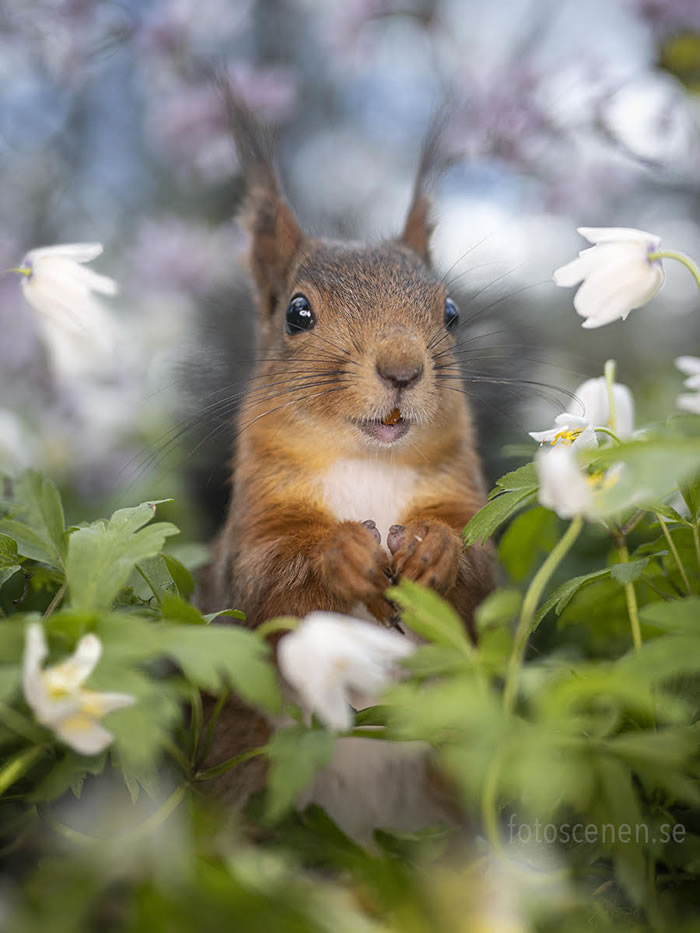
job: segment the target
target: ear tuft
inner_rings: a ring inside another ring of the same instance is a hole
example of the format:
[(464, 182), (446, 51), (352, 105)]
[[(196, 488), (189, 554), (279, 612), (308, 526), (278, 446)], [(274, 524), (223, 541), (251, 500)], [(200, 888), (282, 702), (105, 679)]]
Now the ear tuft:
[(292, 263), (302, 244), (304, 237), (293, 213), (282, 195), (272, 156), (270, 142), (247, 107), (235, 92), (227, 75), (217, 73), (215, 80), (223, 96), (227, 115), (236, 146), (247, 194), (243, 210), (243, 221), (251, 236), (250, 267), (257, 286), (264, 326), (274, 310), (280, 291), (284, 288)]
[(442, 167), (442, 139), (448, 115), (447, 108), (442, 108), (432, 121), (423, 143), (411, 204), (408, 212), (403, 231), (399, 238), (399, 242), (409, 247), (429, 264), (430, 260), (430, 239), (434, 226), (430, 219), (431, 207), (430, 189)]

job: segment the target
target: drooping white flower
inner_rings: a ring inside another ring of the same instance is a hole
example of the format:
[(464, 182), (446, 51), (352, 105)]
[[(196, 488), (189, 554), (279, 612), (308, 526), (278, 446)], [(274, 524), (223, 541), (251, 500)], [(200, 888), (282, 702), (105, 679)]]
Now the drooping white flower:
[(688, 377), (684, 381), (684, 386), (689, 389), (697, 391), (689, 393), (684, 393), (678, 396), (676, 402), (677, 406), (694, 414), (700, 414), (700, 358), (691, 356), (681, 356), (676, 359), (675, 363), (678, 369)]
[(113, 741), (113, 735), (100, 724), (100, 720), (110, 712), (132, 705), (137, 700), (129, 694), (99, 692), (83, 688), (83, 684), (95, 668), (102, 651), (101, 641), (91, 633), (81, 638), (74, 653), (62, 662), (47, 668), (41, 667), (49, 653), (42, 626), (36, 622), (27, 627), (23, 667), (23, 687), (25, 698), (39, 722), (51, 729), (59, 738), (76, 751), (85, 755), (94, 755), (103, 751)]
[(632, 228), (595, 228), (579, 227), (578, 232), (594, 245), (580, 252), (578, 258), (556, 270), (553, 275), (555, 285), (567, 287), (581, 284), (574, 298), (574, 306), (578, 314), (585, 318), (582, 327), (595, 328), (627, 317), (630, 311), (647, 303), (657, 294), (663, 284), (665, 276), (661, 260), (648, 258), (659, 249), (661, 241), (658, 236)]
[(66, 334), (80, 341), (84, 350), (96, 350), (101, 353), (109, 352), (114, 340), (114, 326), (106, 309), (95, 295), (116, 295), (118, 287), (113, 279), (95, 272), (84, 265), (96, 258), (104, 251), (100, 243), (76, 243), (34, 249), (27, 253), (17, 271), (22, 274), (21, 284), (25, 299), (38, 314), (40, 322), (50, 346), (57, 340), (65, 340)]
[(297, 692), (302, 706), (314, 713), (329, 728), (339, 731), (349, 730), (353, 722), (350, 697), (357, 693), (369, 701), (391, 682), (397, 672), (397, 662), (412, 653), (414, 645), (403, 636), (373, 624), (335, 613), (315, 612), (306, 616), (295, 630), (281, 639), (278, 648), (278, 662), (282, 675)]
[[(578, 387), (574, 393), (584, 406), (584, 416), (594, 427), (605, 427), (612, 428), (609, 395), (605, 376), (587, 380)], [(612, 391), (615, 414), (615, 429), (618, 436), (623, 437), (631, 435), (634, 430), (634, 400), (631, 392), (627, 386), (613, 382)]]
[[(555, 418), (555, 427), (547, 431), (528, 433), (532, 438), (542, 444), (573, 446), (579, 449), (592, 448), (598, 445), (595, 429), (603, 427), (612, 429), (608, 390), (605, 378), (601, 377), (587, 380), (576, 389), (574, 394), (583, 406), (583, 416), (575, 415), (566, 411)], [(622, 384), (614, 383), (612, 391), (615, 410), (615, 424), (617, 436), (624, 437), (632, 434), (634, 427), (634, 401), (630, 390)]]

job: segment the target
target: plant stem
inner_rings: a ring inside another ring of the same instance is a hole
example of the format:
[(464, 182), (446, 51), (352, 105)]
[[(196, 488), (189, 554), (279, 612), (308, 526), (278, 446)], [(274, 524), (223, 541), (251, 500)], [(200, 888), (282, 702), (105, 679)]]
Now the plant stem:
[[(633, 583), (629, 582), (624, 585), (628, 611), (634, 647), (636, 651), (640, 650), (642, 642), (640, 624), (638, 614), (636, 595)], [(629, 563), (629, 553), (624, 539), (620, 539), (617, 543), (621, 563)]]
[(228, 770), (252, 758), (265, 753), (267, 746), (261, 746), (249, 750), (226, 760), (218, 765), (207, 770), (198, 772), (194, 777), (194, 781), (203, 781), (211, 779), (218, 776)]
[(530, 633), (530, 624), (542, 594), (552, 575), (576, 539), (583, 525), (582, 516), (575, 516), (565, 533), (538, 570), (531, 582), (525, 596), (515, 634), (513, 647), (507, 667), (503, 703), (507, 712), (512, 711), (518, 687), (518, 681), (528, 637)]
[(616, 423), (616, 418), (613, 389), (616, 372), (616, 361), (611, 359), (605, 362), (604, 373), (607, 388), (609, 404), (609, 424), (614, 437), (619, 441), (616, 435), (617, 428)]
[(215, 729), (223, 707), (230, 695), (230, 691), (224, 690), (217, 699), (215, 706), (208, 720), (203, 747), (197, 757), (197, 764), (206, 761), (212, 745)]
[(693, 277), (699, 290), (700, 288), (700, 270), (693, 260), (684, 254), (676, 251), (668, 250), (664, 250), (648, 254), (648, 259), (651, 261), (658, 259), (672, 259), (679, 262), (686, 267)]
[(124, 834), (119, 840), (127, 839), (131, 840), (146, 836), (163, 824), (180, 804), (184, 798), (187, 789), (186, 785), (181, 785), (176, 789), (158, 809), (139, 826), (135, 829)]
[(0, 769), (0, 795), (2, 795), (5, 791), (28, 771), (39, 757), (45, 752), (42, 746), (31, 746), (16, 755)]
[(656, 517), (659, 522), (667, 542), (678, 568), (684, 584), (689, 595), (692, 593), (688, 578), (682, 563), (677, 549), (669, 532), (664, 519), (659, 513), (655, 513)]
[(498, 797), (498, 787), (504, 756), (503, 746), (496, 751), (488, 767), (484, 782), (481, 798), (481, 812), (484, 831), (490, 844), (496, 853), (503, 854), (504, 847), (500, 832), (497, 803)]
[(693, 535), (698, 565), (699, 570), (700, 568), (700, 537), (698, 529), (698, 522), (694, 522), (692, 528), (693, 526)]
[(595, 430), (596, 433), (600, 432), (605, 434), (613, 439), (617, 444), (622, 444), (622, 440), (611, 430), (605, 427), (596, 427)]
[(191, 764), (194, 769), (197, 759), (203, 721), (203, 707), (201, 695), (199, 689), (193, 686), (191, 697), (191, 735), (190, 758)]
[(64, 582), (54, 596), (44, 613), (42, 619), (45, 620), (54, 612), (62, 600), (65, 594), (67, 586), (67, 582)]

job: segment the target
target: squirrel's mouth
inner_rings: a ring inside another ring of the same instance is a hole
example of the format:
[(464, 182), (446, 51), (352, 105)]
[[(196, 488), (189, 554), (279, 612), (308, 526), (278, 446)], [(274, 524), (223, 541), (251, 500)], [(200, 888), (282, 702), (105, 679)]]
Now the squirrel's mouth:
[(369, 437), (382, 444), (389, 445), (404, 437), (410, 427), (410, 423), (401, 416), (399, 410), (395, 409), (382, 420), (361, 420), (354, 423)]

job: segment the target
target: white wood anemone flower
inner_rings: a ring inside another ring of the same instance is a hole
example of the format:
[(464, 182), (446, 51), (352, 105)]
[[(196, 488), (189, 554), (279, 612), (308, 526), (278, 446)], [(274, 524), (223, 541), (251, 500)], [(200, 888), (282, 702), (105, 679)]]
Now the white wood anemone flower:
[(541, 505), (556, 512), (560, 518), (567, 519), (582, 516), (590, 521), (603, 517), (602, 504), (602, 494), (609, 490), (619, 482), (621, 474), (624, 468), (623, 464), (615, 464), (604, 472), (589, 474), (580, 466), (575, 452), (571, 446), (558, 445), (548, 449), (541, 450), (534, 459), (539, 482), (538, 499)]
[(313, 612), (305, 617), (295, 630), (280, 640), (278, 647), (278, 664), (283, 677), (296, 691), (301, 705), (329, 728), (338, 731), (348, 731), (353, 721), (351, 699), (360, 694), (363, 702), (371, 704), (378, 694), (395, 679), (398, 673), (398, 662), (412, 653), (415, 647), (406, 637), (368, 622), (330, 612)]
[(587, 418), (574, 415), (568, 412), (564, 412), (555, 418), (555, 427), (546, 431), (536, 432), (529, 432), (529, 436), (542, 445), (544, 444), (570, 446), (580, 448), (593, 448), (598, 446), (597, 440), (593, 426)]
[[(583, 405), (583, 415), (579, 416), (566, 411), (555, 418), (555, 427), (549, 430), (540, 432), (529, 432), (529, 436), (541, 444), (574, 446), (579, 449), (593, 448), (598, 446), (595, 430), (599, 428), (612, 428), (608, 389), (605, 377), (600, 377), (587, 380), (576, 389), (574, 394)], [(630, 436), (634, 429), (634, 400), (630, 389), (622, 384), (614, 383), (612, 389), (615, 414), (615, 433), (620, 437)]]
[(33, 623), (27, 628), (23, 667), (23, 689), (26, 700), (39, 722), (50, 729), (66, 744), (82, 755), (97, 755), (113, 742), (113, 735), (100, 724), (100, 720), (110, 712), (133, 705), (137, 699), (130, 694), (99, 692), (83, 688), (83, 684), (93, 671), (101, 655), (102, 645), (98, 637), (90, 633), (81, 638), (73, 654), (60, 663), (46, 668), (41, 667), (49, 653), (43, 629), (39, 623)]
[(694, 414), (700, 414), (700, 358), (692, 356), (680, 356), (675, 361), (676, 367), (687, 377), (684, 381), (684, 386), (688, 389), (696, 391), (681, 394), (677, 398), (676, 403), (678, 407)]
[(117, 284), (113, 279), (95, 272), (84, 265), (101, 255), (103, 248), (100, 243), (74, 243), (34, 249), (26, 254), (21, 265), (14, 270), (22, 275), (21, 284), (25, 300), (37, 312), (50, 342), (53, 336), (53, 328), (69, 333), (101, 352), (109, 352), (113, 343), (113, 325), (104, 307), (94, 295), (114, 296), (118, 290)]
[(663, 285), (665, 275), (661, 260), (649, 258), (659, 250), (661, 239), (656, 235), (632, 228), (594, 228), (580, 227), (577, 232), (594, 245), (580, 252), (577, 259), (555, 270), (553, 278), (556, 285), (566, 287), (580, 285), (574, 298), (575, 311), (585, 319), (581, 325), (585, 328), (596, 328), (620, 319), (625, 320), (631, 310), (641, 307), (653, 298)]

